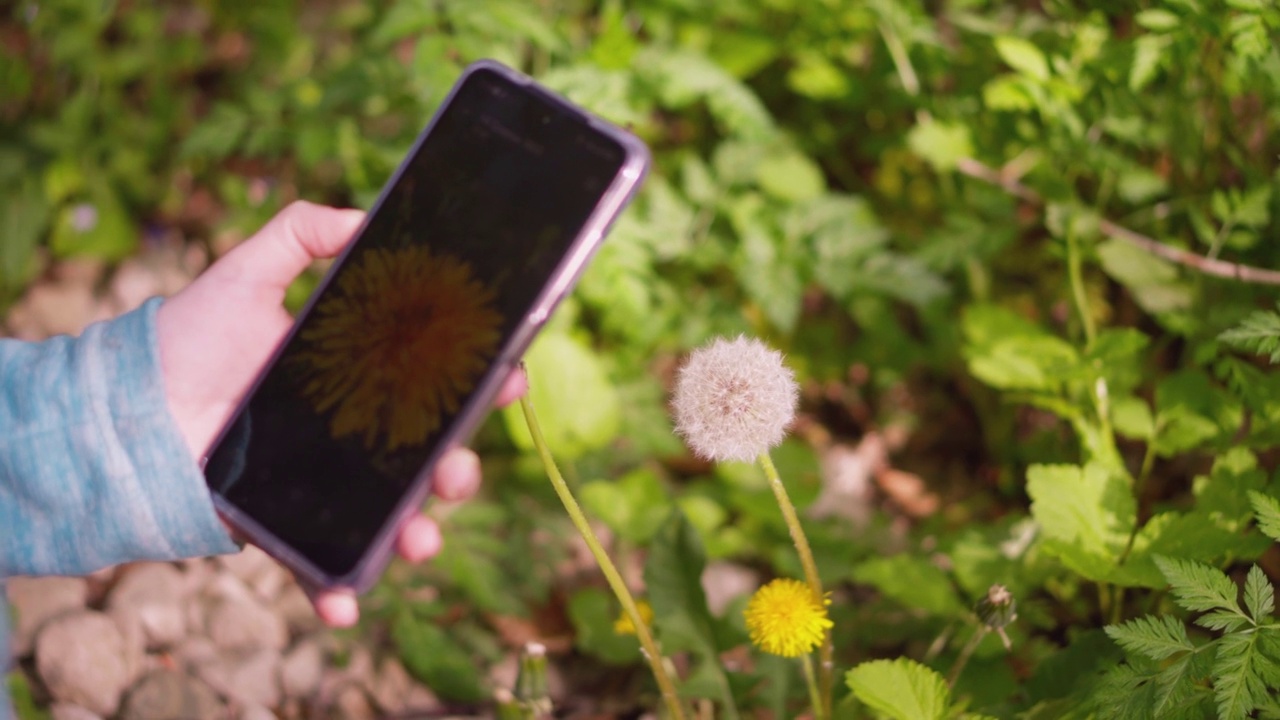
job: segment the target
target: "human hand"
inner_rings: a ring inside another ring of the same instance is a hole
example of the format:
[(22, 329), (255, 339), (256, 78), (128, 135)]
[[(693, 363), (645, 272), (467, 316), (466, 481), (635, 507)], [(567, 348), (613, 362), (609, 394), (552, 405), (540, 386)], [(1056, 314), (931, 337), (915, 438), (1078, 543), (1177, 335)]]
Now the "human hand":
[[(157, 314), (157, 332), (168, 405), (195, 458), (203, 456), (294, 321), (283, 306), (286, 289), (315, 259), (333, 257), (346, 246), (365, 217), (362, 211), (336, 209), (297, 201), (277, 215), (255, 235), (218, 260), (186, 288), (162, 304)], [(434, 469), (433, 492), (444, 500), (461, 500), (474, 494), (480, 483), (479, 459), (470, 449), (460, 448), (448, 451)], [(432, 520), (418, 513), (401, 527), (396, 547), (404, 558), (417, 563), (435, 555), (443, 544), (439, 528)], [(312, 598), (318, 614), (329, 626), (349, 626), (358, 620), (358, 607), (353, 593), (325, 592)], [(511, 402), (525, 391), (523, 374), (513, 373), (498, 396), (499, 405)]]

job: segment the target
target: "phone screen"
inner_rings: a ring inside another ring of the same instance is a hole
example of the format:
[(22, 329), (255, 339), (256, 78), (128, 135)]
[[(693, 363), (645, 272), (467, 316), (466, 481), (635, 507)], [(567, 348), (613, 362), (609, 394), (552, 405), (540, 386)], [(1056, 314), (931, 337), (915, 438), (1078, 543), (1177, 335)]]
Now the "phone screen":
[(331, 576), (342, 577), (352, 571), (433, 455), (439, 440), (470, 399), (503, 346), (516, 332), (627, 158), (622, 145), (590, 126), (584, 117), (539, 92), (485, 69), (469, 74), (374, 211), (365, 228), (235, 420), (208, 457), (204, 473), (211, 489)]

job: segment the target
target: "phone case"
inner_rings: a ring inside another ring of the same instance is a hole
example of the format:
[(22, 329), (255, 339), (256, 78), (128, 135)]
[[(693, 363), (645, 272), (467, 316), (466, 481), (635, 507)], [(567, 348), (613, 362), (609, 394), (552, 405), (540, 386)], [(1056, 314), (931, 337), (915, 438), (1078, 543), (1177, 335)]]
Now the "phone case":
[[(381, 206), (467, 78), (474, 73), (485, 69), (585, 119), (590, 127), (623, 146), (626, 158), (560, 263), (513, 334), (479, 382), (475, 394), (441, 438), (428, 461), (353, 571), (342, 576), (330, 576), (212, 489), (214, 504), (221, 517), (246, 540), (258, 546), (285, 565), (306, 585), (320, 589), (349, 589), (362, 593), (375, 583), (389, 560), (399, 528), (414, 512), (419, 512), (430, 490), (430, 472), (445, 450), (466, 443), (491, 408), (494, 397), (552, 311), (573, 286), (610, 227), (640, 185), (651, 161), (647, 147), (636, 137), (590, 114), (519, 72), (493, 60), (482, 60), (468, 66), (386, 184), (356, 236), (362, 234)], [(296, 334), (298, 322), (281, 343), (211, 448), (217, 447), (252, 398), (267, 373)], [(354, 242), (338, 257), (297, 318), (306, 317), (354, 247)], [(209, 456), (201, 458), (202, 469)]]

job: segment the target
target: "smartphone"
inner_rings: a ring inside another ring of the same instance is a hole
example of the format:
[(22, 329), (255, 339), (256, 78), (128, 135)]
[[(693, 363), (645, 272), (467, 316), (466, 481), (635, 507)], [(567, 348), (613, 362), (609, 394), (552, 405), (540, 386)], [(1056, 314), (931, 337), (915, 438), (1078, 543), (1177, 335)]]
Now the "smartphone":
[(315, 587), (366, 590), (383, 571), (402, 520), (420, 509), (429, 491), (432, 467), (446, 450), (465, 442), (489, 410), (495, 394), (558, 302), (572, 286), (612, 222), (640, 184), (649, 164), (649, 152), (637, 137), (601, 121), (500, 63), (485, 60), (468, 67), (382, 192), (347, 250), (338, 258), (202, 463), (217, 511), (235, 529)]

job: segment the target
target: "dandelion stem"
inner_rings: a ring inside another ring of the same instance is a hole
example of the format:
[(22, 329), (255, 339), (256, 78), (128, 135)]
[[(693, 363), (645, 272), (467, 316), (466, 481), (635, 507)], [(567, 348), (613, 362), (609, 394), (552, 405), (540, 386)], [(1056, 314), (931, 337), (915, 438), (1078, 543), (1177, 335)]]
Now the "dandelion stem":
[[(825, 604), (826, 600), (820, 576), (809, 544), (795, 509), (768, 452), (760, 453), (759, 461), (768, 479), (798, 554), (808, 584), (817, 602)], [(820, 708), (815, 705), (815, 712), (821, 717), (830, 717), (830, 702), (833, 688), (832, 669), (834, 665), (834, 652), (831, 631), (827, 629), (821, 651), (819, 673), (822, 703)]]
[(828, 716), (825, 711), (825, 705), (815, 677), (812, 658), (810, 654), (806, 654), (800, 657), (809, 693), (815, 720), (825, 720)]
[(948, 687), (953, 689), (964, 668), (968, 663), (979, 644), (989, 630), (985, 625), (979, 625), (970, 639), (960, 652), (948, 675), (947, 681)]
[(552, 484), (577, 530), (581, 535), (598, 564), (608, 583), (635, 627), (636, 632), (670, 715), (674, 720), (685, 720), (685, 715), (672, 680), (663, 664), (663, 658), (646, 624), (638, 611), (635, 601), (617, 569), (600, 543), (582, 510), (560, 472), (549, 450), (529, 398), (525, 396), (519, 401), (532, 438)]

